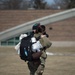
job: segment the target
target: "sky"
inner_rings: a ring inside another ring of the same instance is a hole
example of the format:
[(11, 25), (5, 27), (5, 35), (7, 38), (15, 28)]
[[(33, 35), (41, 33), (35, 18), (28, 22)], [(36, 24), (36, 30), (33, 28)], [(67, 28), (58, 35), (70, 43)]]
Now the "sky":
[(52, 0), (45, 0), (49, 3), (47, 4), (51, 4), (55, 2)]

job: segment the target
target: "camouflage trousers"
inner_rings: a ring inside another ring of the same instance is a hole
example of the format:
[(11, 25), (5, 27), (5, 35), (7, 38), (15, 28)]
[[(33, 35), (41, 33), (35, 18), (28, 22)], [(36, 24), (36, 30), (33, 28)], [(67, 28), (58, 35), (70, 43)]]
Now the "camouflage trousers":
[[(28, 62), (28, 67), (30, 71), (30, 75), (43, 75), (44, 70), (45, 66), (46, 65), (41, 64), (41, 61), (40, 63), (32, 62)], [(44, 60), (43, 59), (43, 61), (44, 61)]]

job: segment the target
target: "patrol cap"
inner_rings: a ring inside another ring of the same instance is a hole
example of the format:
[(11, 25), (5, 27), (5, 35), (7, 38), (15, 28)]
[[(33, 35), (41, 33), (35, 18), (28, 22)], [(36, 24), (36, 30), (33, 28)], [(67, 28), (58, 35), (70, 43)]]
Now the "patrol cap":
[(40, 25), (40, 23), (37, 23), (33, 25), (32, 30), (36, 30)]

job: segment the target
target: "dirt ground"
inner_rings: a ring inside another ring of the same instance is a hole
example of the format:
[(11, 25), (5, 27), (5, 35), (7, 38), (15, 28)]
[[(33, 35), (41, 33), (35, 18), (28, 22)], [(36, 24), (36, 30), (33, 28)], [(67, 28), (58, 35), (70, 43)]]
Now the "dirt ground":
[[(55, 53), (57, 53), (57, 55), (48, 55), (46, 62), (46, 65), (45, 70), (43, 75), (75, 75), (75, 47), (70, 48), (72, 47), (68, 47), (66, 48), (52, 48), (48, 49), (48, 52)], [(16, 51), (15, 51), (13, 47), (0, 47), (0, 75), (29, 75), (29, 71), (27, 65), (27, 63), (21, 60), (18, 55)], [(60, 55), (61, 52), (62, 55)]]

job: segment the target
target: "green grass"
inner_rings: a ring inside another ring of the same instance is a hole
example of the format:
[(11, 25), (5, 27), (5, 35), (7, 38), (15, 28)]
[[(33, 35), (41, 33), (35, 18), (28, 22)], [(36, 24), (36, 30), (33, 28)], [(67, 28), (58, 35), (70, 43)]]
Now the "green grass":
[[(13, 47), (0, 47), (0, 75), (29, 75), (29, 71), (27, 65), (27, 63), (21, 60), (17, 54)], [(71, 56), (65, 55), (67, 56), (61, 56), (58, 55), (54, 56), (48, 56), (46, 61), (46, 65), (44, 73), (44, 75), (75, 75), (75, 56)], [(66, 48), (60, 47), (54, 47), (56, 48), (52, 47), (46, 51), (54, 53), (72, 54), (70, 55), (75, 54), (75, 47), (64, 47)]]

